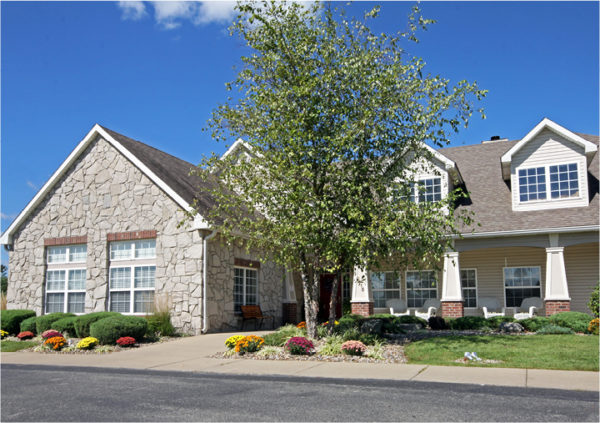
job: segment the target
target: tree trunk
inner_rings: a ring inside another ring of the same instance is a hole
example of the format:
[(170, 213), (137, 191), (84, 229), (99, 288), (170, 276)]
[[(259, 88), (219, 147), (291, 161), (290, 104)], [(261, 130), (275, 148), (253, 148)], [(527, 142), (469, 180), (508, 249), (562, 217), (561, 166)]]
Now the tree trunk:
[(341, 273), (336, 273), (333, 281), (329, 307), (328, 334), (332, 335), (335, 324), (336, 317), (337, 299), (337, 294), (339, 287), (341, 277)]
[(303, 258), (303, 266), (301, 274), (303, 287), (305, 311), (305, 318), (307, 333), (308, 337), (315, 339), (317, 336), (317, 317), (319, 308), (318, 297), (319, 275), (313, 269), (309, 270), (308, 265)]

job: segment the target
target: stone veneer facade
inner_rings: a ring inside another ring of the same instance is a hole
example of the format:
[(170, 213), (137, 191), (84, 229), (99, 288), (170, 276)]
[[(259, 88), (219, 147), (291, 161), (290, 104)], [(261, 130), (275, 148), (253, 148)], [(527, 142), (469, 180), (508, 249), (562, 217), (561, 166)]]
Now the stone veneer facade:
[[(183, 210), (134, 165), (102, 138), (97, 138), (87, 148), (14, 234), (12, 249), (9, 255), (10, 270), (7, 297), (8, 307), (12, 309), (24, 308), (35, 310), (38, 315), (43, 314), (45, 297), (46, 254), (44, 240), (51, 238), (80, 237), (87, 239), (86, 286), (85, 312), (105, 311), (108, 307), (108, 234), (137, 231), (156, 231), (156, 270), (155, 297), (169, 297), (172, 305), (171, 313), (173, 325), (187, 333), (198, 334), (202, 326), (202, 239), (198, 231), (190, 231), (188, 225), (177, 226), (185, 219)], [(233, 257), (251, 258), (236, 247), (224, 246), (212, 239), (209, 243), (208, 280), (208, 308), (210, 325), (209, 330), (221, 330), (235, 326), (238, 318), (233, 312)], [(265, 312), (271, 310), (277, 320), (281, 318), (281, 290), (282, 272), (270, 263), (261, 265), (259, 276), (260, 303)]]

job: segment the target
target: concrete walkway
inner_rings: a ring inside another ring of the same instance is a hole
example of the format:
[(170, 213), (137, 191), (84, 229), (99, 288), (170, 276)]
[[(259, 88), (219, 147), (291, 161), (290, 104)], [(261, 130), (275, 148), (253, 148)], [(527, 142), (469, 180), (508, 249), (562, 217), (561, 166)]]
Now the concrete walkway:
[[(48, 354), (29, 352), (1, 353), (1, 363), (93, 367), (123, 368), (252, 375), (279, 375), (330, 378), (359, 379), (376, 379), (474, 384), (519, 387), (598, 391), (600, 382), (598, 372), (471, 367), (404, 364), (381, 364), (338, 362), (257, 360), (209, 358), (214, 354), (225, 349), (224, 342), (232, 333), (220, 333), (185, 338), (116, 353), (98, 354)], [(259, 334), (268, 332), (254, 332)]]

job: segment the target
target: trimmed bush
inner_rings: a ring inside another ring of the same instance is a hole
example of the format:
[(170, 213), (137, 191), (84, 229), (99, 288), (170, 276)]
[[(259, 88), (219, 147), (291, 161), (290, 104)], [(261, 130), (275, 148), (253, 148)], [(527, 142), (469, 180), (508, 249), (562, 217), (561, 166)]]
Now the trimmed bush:
[(45, 315), (39, 316), (36, 320), (36, 325), (37, 333), (41, 333), (52, 328), (52, 323), (60, 319), (68, 317), (75, 317), (75, 314), (69, 313), (55, 312), (57, 313), (52, 313)]
[(548, 318), (551, 324), (568, 328), (575, 332), (586, 333), (589, 323), (591, 319), (591, 316), (585, 313), (577, 312), (563, 312), (552, 315)]
[(31, 310), (2, 310), (0, 314), (0, 329), (5, 331), (12, 335), (17, 335), (20, 331), (20, 325), (23, 320), (27, 319), (36, 315), (35, 311)]
[(457, 318), (449, 322), (452, 330), (481, 330), (490, 328), (490, 323), (484, 317), (476, 316), (465, 316), (463, 317)]
[(573, 330), (569, 328), (551, 324), (550, 324), (546, 326), (545, 326), (538, 331), (537, 330), (537, 334), (543, 335), (547, 335), (554, 334), (552, 335), (561, 334), (573, 334), (574, 332)]
[(101, 344), (114, 345), (117, 339), (127, 336), (133, 337), (137, 340), (142, 339), (147, 331), (148, 323), (146, 319), (142, 317), (130, 316), (114, 316), (100, 319), (90, 325), (90, 336), (98, 339)]
[[(488, 319), (487, 320), (486, 318), (488, 327), (494, 330), (499, 330), (501, 324), (507, 322), (515, 322), (514, 318), (510, 316), (496, 316)], [(517, 322), (520, 323), (522, 322)]]
[(591, 294), (587, 305), (590, 310), (597, 319), (600, 315), (600, 299), (599, 301), (600, 292), (599, 294), (600, 288), (600, 283), (599, 281), (596, 285), (595, 289), (593, 290)]
[(425, 319), (415, 316), (406, 315), (404, 316), (397, 316), (397, 319), (398, 317), (400, 323), (405, 324), (412, 324), (419, 323), (424, 327), (428, 326), (427, 325), (427, 321)]
[(22, 332), (25, 331), (29, 331), (34, 333), (35, 334), (37, 333), (36, 326), (36, 318), (37, 317), (33, 316), (23, 320), (20, 324), (20, 329)]
[(334, 332), (340, 334), (341, 334), (351, 329), (359, 329), (361, 322), (364, 318), (363, 316), (354, 314), (350, 314), (344, 316), (339, 319), (339, 324), (334, 327)]
[(51, 328), (56, 330), (62, 333), (67, 333), (71, 337), (75, 337), (76, 333), (75, 328), (75, 322), (78, 317), (74, 316), (72, 317), (68, 317), (62, 318), (57, 320), (51, 324)]
[(148, 334), (153, 335), (159, 334), (161, 336), (173, 336), (175, 333), (175, 329), (172, 324), (170, 318), (169, 312), (159, 312), (145, 317), (148, 321)]
[(546, 317), (535, 317), (517, 321), (524, 327), (525, 331), (533, 332), (537, 332), (545, 326), (550, 325), (550, 320)]
[(110, 317), (117, 317), (122, 315), (116, 312), (96, 312), (92, 313), (83, 315), (77, 317), (74, 325), (76, 334), (78, 338), (84, 338), (90, 336), (90, 325), (102, 319)]

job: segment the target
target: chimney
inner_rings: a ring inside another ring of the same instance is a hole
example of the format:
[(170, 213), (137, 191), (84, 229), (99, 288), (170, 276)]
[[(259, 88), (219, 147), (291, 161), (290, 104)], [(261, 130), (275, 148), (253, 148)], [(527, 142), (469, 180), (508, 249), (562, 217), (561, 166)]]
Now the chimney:
[(490, 143), (495, 142), (508, 141), (508, 139), (506, 138), (501, 138), (499, 135), (495, 135), (490, 137), (490, 140), (486, 140), (482, 141), (482, 144)]

